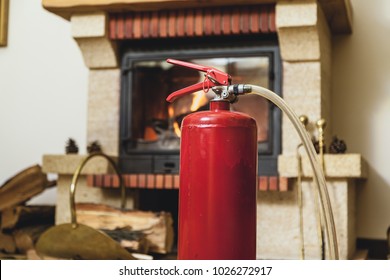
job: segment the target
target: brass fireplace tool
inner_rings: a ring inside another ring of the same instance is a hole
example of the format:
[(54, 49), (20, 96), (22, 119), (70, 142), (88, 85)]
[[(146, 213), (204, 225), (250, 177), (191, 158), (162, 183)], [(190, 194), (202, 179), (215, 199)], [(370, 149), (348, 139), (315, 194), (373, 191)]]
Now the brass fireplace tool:
[(40, 237), (36, 245), (36, 250), (39, 255), (64, 259), (83, 259), (102, 260), (135, 259), (132, 254), (122, 247), (110, 237), (104, 233), (88, 226), (77, 223), (75, 201), (75, 195), (76, 187), (79, 177), (84, 166), (91, 158), (99, 156), (105, 158), (113, 168), (119, 178), (121, 187), (121, 207), (124, 208), (126, 199), (125, 194), (125, 187), (123, 183), (122, 177), (118, 170), (114, 161), (108, 156), (102, 153), (92, 153), (82, 160), (74, 173), (70, 187), (70, 199), (71, 223), (57, 225), (44, 232)]
[[(304, 238), (303, 204), (302, 191), (302, 179), (303, 175), (302, 158), (299, 150), (302, 146), (301, 142), (297, 147), (298, 174), (297, 179), (297, 198), (299, 210), (300, 231), (301, 259), (305, 259)], [(323, 213), (321, 213), (319, 205), (319, 197), (318, 193), (314, 193), (315, 198), (314, 203), (316, 215), (318, 240), (321, 252), (322, 259), (325, 259), (324, 250), (325, 246), (324, 233), (324, 220)], [(321, 166), (324, 172), (324, 151), (325, 147), (324, 140), (324, 130), (326, 126), (326, 121), (322, 118), (316, 122), (316, 126), (318, 129), (318, 142)], [(307, 128), (309, 121), (308, 117), (304, 115), (300, 115), (299, 119), (303, 126)]]
[(326, 122), (324, 118), (321, 118), (316, 122), (316, 126), (318, 130), (318, 139), (319, 151), (321, 167), (325, 173), (325, 164), (324, 159), (325, 145), (324, 134), (324, 130), (326, 126)]
[[(298, 167), (297, 188), (297, 197), (299, 210), (300, 232), (300, 247), (301, 259), (304, 260), (305, 258), (304, 237), (303, 213), (303, 209), (302, 188), (302, 159), (299, 150), (303, 145), (301, 142), (297, 147), (297, 155)], [(306, 129), (308, 122), (308, 117), (305, 115), (301, 115), (299, 118), (300, 121), (305, 128)]]

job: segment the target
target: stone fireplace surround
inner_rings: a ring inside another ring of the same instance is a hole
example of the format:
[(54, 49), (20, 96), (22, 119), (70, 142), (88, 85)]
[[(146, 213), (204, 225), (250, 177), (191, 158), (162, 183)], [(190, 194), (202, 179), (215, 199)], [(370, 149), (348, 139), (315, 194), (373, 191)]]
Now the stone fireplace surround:
[[(332, 36), (336, 34), (347, 34), (351, 32), (351, 12), (348, 0), (318, 1), (313, 0), (291, 1), (248, 0), (240, 1), (240, 5), (276, 3), (275, 21), (283, 67), (283, 79), (282, 90), (284, 99), (292, 106), (298, 115), (304, 114), (309, 117), (309, 132), (314, 133), (314, 122), (323, 116), (328, 121), (325, 138), (329, 139), (333, 132), (330, 121), (331, 107), (330, 99), (331, 83), (331, 46)], [(105, 152), (113, 156), (118, 156), (120, 73), (117, 43), (109, 38), (108, 13), (128, 11), (151, 11), (208, 6), (216, 7), (236, 4), (237, 1), (225, 0), (200, 1), (160, 0), (75, 0), (68, 1), (51, 0), (43, 0), (43, 6), (48, 10), (70, 20), (73, 38), (77, 41), (89, 72), (87, 142), (99, 139)], [(282, 125), (282, 154), (279, 158), (279, 176), (290, 178), (290, 191), (284, 192), (271, 191), (258, 193), (258, 218), (257, 259), (300, 259), (299, 230), (299, 215), (295, 183), (297, 175), (296, 147), (300, 142), (294, 129), (287, 119), (283, 116)], [(341, 259), (351, 259), (355, 252), (355, 180), (367, 177), (366, 164), (359, 154), (325, 155), (325, 169), (335, 217)], [(56, 224), (69, 221), (68, 190), (72, 174), (83, 155), (43, 155), (43, 167), (46, 172), (59, 174), (56, 217)], [(304, 217), (305, 229), (304, 228), (306, 259), (321, 259), (321, 253), (318, 244), (314, 209), (312, 195), (312, 174), (308, 163), (305, 158), (303, 162)], [(119, 206), (119, 196), (116, 190), (87, 187), (86, 176), (80, 180), (76, 197), (76, 201), (101, 203)], [(85, 169), (84, 174), (107, 172), (107, 165), (102, 159), (94, 159)], [(127, 198), (129, 208), (134, 207), (133, 192)]]

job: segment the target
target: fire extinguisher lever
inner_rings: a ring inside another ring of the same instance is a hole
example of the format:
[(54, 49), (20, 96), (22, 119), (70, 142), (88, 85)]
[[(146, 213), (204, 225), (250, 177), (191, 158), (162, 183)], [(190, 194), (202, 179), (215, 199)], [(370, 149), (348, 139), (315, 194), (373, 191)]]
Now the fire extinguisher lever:
[(197, 70), (206, 73), (203, 81), (198, 83), (176, 91), (172, 93), (168, 96), (166, 100), (171, 103), (175, 101), (179, 97), (193, 93), (197, 91), (202, 90), (206, 92), (211, 88), (215, 86), (226, 86), (230, 85), (231, 81), (231, 76), (228, 74), (217, 69), (213, 67), (204, 66), (182, 61), (177, 60), (173, 59), (167, 59), (167, 62), (172, 64), (181, 66)]

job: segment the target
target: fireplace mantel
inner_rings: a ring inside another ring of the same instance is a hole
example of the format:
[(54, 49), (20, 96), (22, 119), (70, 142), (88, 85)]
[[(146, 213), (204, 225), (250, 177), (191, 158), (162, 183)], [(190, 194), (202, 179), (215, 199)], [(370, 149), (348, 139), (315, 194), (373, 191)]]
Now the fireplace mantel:
[[(166, 9), (172, 9), (197, 7), (218, 6), (257, 4), (261, 4), (281, 2), (293, 2), (295, 1), (275, 0), (243, 0), (239, 1), (233, 0), (211, 0), (207, 1), (197, 0), (42, 0), (43, 7), (51, 12), (69, 20), (72, 14), (99, 12), (137, 11), (148, 11)], [(352, 32), (352, 16), (350, 0), (335, 0), (331, 1), (325, 0), (318, 0), (323, 10), (329, 26), (333, 34), (347, 34)]]

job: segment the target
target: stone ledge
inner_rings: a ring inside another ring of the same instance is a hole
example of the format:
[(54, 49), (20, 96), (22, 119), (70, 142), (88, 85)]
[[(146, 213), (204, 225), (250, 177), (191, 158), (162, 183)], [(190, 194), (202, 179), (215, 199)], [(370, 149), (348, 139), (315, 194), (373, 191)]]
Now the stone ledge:
[[(360, 154), (325, 154), (324, 157), (325, 173), (326, 177), (331, 178), (367, 178), (367, 173), (368, 169), (367, 164)], [(298, 177), (298, 161), (296, 156), (289, 156), (281, 155), (278, 159), (278, 167), (279, 175), (283, 177), (294, 178)], [(303, 156), (302, 161), (303, 177), (312, 177), (313, 175), (311, 166), (309, 160), (307, 156)]]
[[(76, 170), (78, 166), (87, 155), (79, 155), (77, 154), (73, 155), (43, 155), (42, 169), (44, 173), (55, 173), (61, 175), (73, 175)], [(89, 160), (83, 169), (81, 174), (109, 173), (113, 173), (113, 170), (106, 159), (102, 157), (95, 157)], [(117, 157), (112, 157), (113, 161), (117, 161)]]

